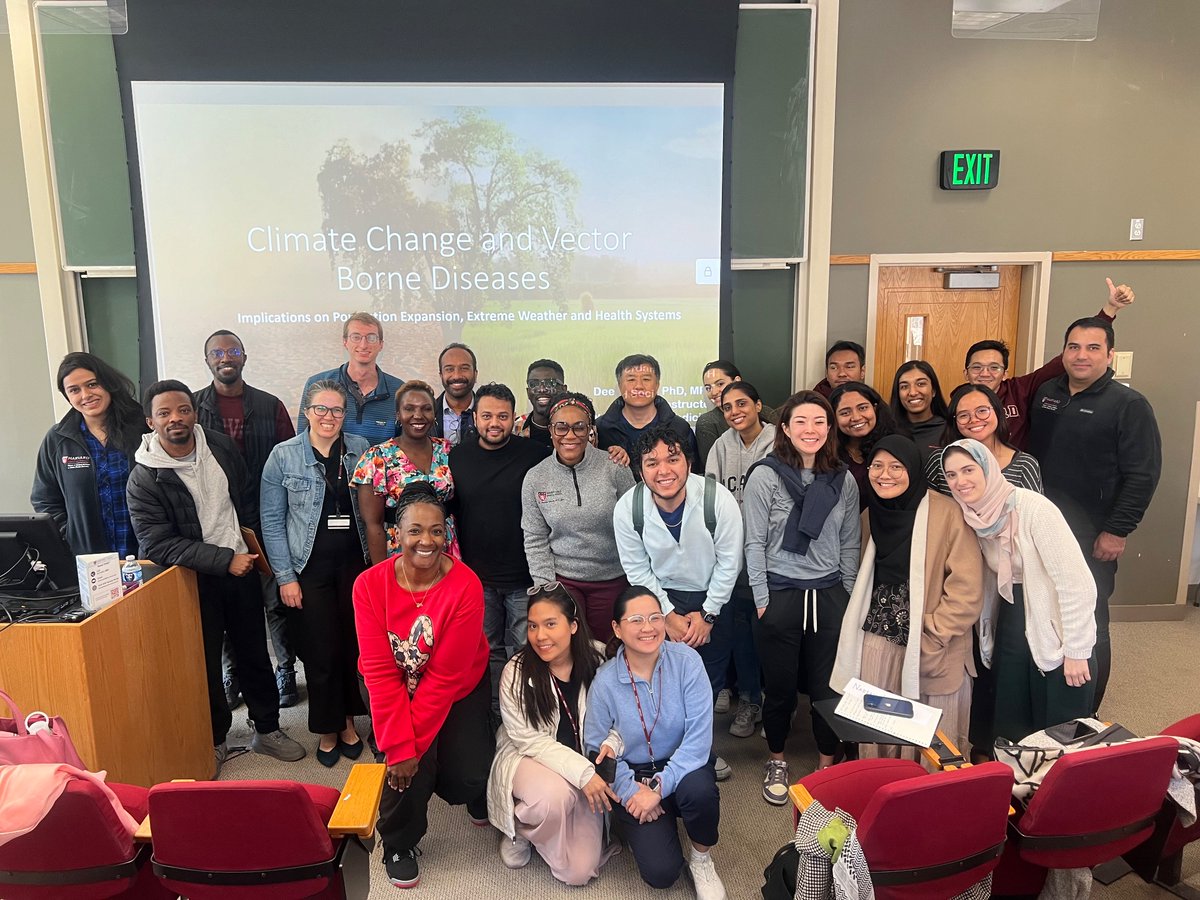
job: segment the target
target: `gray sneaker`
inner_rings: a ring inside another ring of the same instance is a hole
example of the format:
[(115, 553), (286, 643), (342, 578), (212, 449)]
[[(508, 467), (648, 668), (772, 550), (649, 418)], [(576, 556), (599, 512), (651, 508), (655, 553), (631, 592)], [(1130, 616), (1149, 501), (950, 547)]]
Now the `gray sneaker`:
[(714, 706), (714, 713), (723, 715), (729, 713), (732, 702), (732, 691), (728, 688), (723, 688), (718, 693), (715, 699)]
[(306, 756), (306, 752), (301, 745), (289, 737), (280, 728), (268, 734), (255, 732), (250, 745), (250, 749), (255, 752), (273, 757), (282, 761), (292, 762), (300, 760)]
[(722, 782), (728, 780), (733, 774), (732, 769), (728, 762), (718, 755), (715, 760), (715, 781)]
[(746, 738), (752, 736), (756, 728), (762, 722), (762, 710), (761, 705), (751, 703), (746, 700), (741, 700), (734, 719), (729, 728), (729, 734), (741, 738)]
[(789, 768), (787, 761), (769, 759), (764, 767), (763, 789), (762, 793), (765, 800), (772, 805), (783, 806), (788, 802), (788, 791), (790, 784)]

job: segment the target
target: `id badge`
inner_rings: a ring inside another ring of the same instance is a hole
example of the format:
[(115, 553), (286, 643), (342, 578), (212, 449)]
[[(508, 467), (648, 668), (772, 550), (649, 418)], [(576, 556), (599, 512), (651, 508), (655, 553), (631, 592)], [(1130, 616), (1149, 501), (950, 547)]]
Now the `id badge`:
[(331, 515), (327, 517), (327, 528), (331, 531), (341, 531), (348, 530), (350, 526), (350, 515)]

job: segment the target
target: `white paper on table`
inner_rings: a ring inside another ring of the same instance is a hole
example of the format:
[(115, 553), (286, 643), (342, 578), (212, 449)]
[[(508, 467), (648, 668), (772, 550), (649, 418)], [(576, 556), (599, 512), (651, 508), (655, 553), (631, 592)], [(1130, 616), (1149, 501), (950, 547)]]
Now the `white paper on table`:
[[(905, 743), (925, 748), (929, 748), (943, 712), (938, 708), (917, 702), (854, 678), (849, 681), (835, 710), (837, 714), (867, 727), (901, 739)], [(868, 694), (904, 700), (912, 703), (914, 714), (912, 718), (901, 717), (867, 710), (864, 706), (863, 697)]]

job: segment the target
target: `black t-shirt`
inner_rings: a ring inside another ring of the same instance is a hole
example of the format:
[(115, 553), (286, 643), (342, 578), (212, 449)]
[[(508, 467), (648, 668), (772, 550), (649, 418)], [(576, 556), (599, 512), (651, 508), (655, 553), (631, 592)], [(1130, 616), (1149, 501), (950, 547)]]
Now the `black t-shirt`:
[[(556, 734), (556, 740), (561, 744), (577, 752), (581, 752), (581, 736), (577, 736), (575, 729), (579, 727), (578, 703), (581, 683), (574, 671), (568, 682), (553, 678), (558, 690), (555, 695), (559, 705), (559, 722)], [(569, 714), (563, 708), (563, 700), (565, 700)]]
[[(323, 466), (322, 476), (326, 483), (322, 507), (307, 570), (314, 564), (337, 567), (347, 554), (361, 554), (359, 535), (353, 514), (348, 477), (342, 464), (343, 442), (339, 439), (332, 448), (329, 458), (324, 456), (314, 446), (313, 450), (316, 461)], [(350, 516), (348, 529), (330, 530), (327, 523), (330, 516), (337, 515)]]
[(550, 454), (550, 448), (525, 438), (513, 437), (502, 447), (494, 450), (483, 450), (476, 440), (460, 444), (451, 451), (449, 459), (454, 485), (454, 504), (459, 540), (464, 562), (473, 569), (485, 585), (506, 589), (517, 589), (531, 584), (524, 548), (524, 539), (521, 523), (522, 510), (521, 497), (523, 480), (527, 472)]

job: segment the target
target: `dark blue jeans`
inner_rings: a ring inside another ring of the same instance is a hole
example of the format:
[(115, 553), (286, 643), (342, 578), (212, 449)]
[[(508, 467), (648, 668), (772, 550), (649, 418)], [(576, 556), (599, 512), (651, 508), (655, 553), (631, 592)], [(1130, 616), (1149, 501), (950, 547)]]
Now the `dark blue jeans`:
[(761, 684), (761, 671), (753, 631), (754, 624), (758, 618), (752, 592), (744, 569), (734, 588), (732, 596), (723, 613), (732, 617), (732, 659), (739, 698), (760, 706), (762, 701)]
[[(725, 685), (728, 667), (733, 647), (733, 616), (730, 603), (726, 603), (713, 625), (708, 643), (697, 648), (711, 683), (714, 697)], [(707, 596), (705, 592), (680, 591), (668, 588), (666, 593), (676, 612), (682, 615), (702, 610), (703, 604)]]

